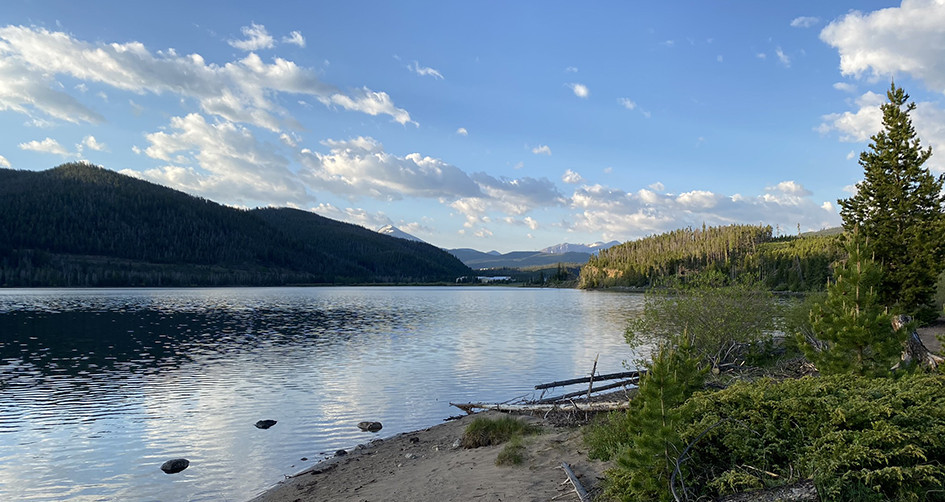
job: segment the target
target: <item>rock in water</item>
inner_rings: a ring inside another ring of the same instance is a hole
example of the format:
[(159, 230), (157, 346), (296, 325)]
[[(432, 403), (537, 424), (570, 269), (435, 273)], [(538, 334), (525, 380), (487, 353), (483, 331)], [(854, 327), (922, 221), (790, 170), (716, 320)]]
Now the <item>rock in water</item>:
[(169, 460), (163, 463), (160, 468), (167, 474), (174, 474), (182, 471), (186, 469), (189, 465), (189, 460), (181, 458), (177, 459)]
[(275, 420), (259, 420), (254, 424), (256, 428), (263, 429), (267, 429), (275, 425), (278, 422)]
[(364, 431), (375, 432), (382, 430), (382, 424), (379, 422), (372, 422), (366, 421), (364, 422), (360, 422), (358, 425), (359, 428)]

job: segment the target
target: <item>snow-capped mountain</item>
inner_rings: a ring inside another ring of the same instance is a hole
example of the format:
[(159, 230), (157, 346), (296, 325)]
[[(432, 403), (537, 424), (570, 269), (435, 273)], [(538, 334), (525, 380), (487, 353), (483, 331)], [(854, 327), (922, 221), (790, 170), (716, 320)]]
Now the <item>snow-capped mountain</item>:
[(611, 241), (609, 242), (597, 242), (590, 244), (578, 244), (564, 243), (548, 247), (541, 250), (541, 252), (551, 254), (563, 254), (571, 252), (586, 253), (592, 254), (603, 249), (607, 249), (621, 243), (618, 241)]
[(377, 230), (378, 233), (390, 236), (408, 240), (420, 242), (424, 242), (423, 240), (405, 232), (392, 225), (387, 225)]

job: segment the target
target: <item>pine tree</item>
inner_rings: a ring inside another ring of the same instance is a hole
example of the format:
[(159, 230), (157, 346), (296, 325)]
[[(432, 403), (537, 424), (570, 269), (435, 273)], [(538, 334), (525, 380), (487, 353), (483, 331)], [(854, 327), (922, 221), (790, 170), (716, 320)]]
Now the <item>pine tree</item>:
[(845, 246), (849, 256), (836, 272), (836, 281), (829, 285), (825, 300), (813, 308), (810, 314), (812, 331), (817, 340), (799, 340), (806, 356), (811, 360), (822, 374), (853, 373), (861, 375), (885, 375), (900, 357), (906, 334), (905, 330), (893, 331), (891, 317), (880, 303), (877, 291), (883, 273), (881, 267), (870, 258), (868, 243), (855, 228), (853, 234), (848, 234)]
[(908, 103), (909, 95), (893, 83), (887, 94), (889, 102), (882, 105), (883, 129), (872, 137), (868, 149), (860, 154), (859, 164), (864, 168), (865, 179), (857, 184), (857, 193), (849, 198), (839, 200), (844, 228), (849, 231), (856, 227), (870, 243), (885, 272), (877, 290), (882, 303), (925, 320), (933, 319), (938, 313), (931, 305), (934, 299), (936, 279), (943, 267), (945, 227), (943, 184), (945, 176), (934, 177), (923, 165), (931, 155), (931, 148), (922, 149), (911, 122), (910, 114), (916, 107), (915, 103)]
[(615, 468), (610, 471), (612, 483), (608, 490), (615, 498), (625, 501), (650, 500), (670, 501), (669, 481), (677, 458), (684, 446), (679, 431), (682, 419), (680, 407), (704, 384), (705, 368), (694, 354), (690, 345), (684, 342), (679, 347), (664, 343), (654, 353), (645, 375), (641, 377), (638, 394), (631, 402), (631, 408), (628, 412), (628, 421), (633, 440), (616, 455)]

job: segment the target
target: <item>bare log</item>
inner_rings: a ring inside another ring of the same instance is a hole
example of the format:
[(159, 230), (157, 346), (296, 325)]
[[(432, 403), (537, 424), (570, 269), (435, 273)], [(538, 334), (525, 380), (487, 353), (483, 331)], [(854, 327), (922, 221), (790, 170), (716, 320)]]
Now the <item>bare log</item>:
[(489, 403), (450, 403), (450, 405), (458, 408), (469, 414), (473, 414), (473, 410), (492, 410), (504, 412), (544, 412), (557, 410), (564, 411), (609, 411), (625, 409), (629, 408), (629, 400), (624, 401), (608, 402), (580, 403), (538, 404), (511, 404)]
[[(591, 381), (591, 377), (584, 377), (567, 380), (557, 381), (534, 386), (536, 390), (552, 388), (582, 383), (586, 383)], [(592, 380), (597, 381), (611, 380), (621, 378), (627, 378), (639, 376), (640, 372), (638, 371), (628, 371), (595, 376)]]
[(581, 502), (589, 502), (590, 498), (587, 492), (582, 485), (570, 467), (568, 463), (562, 461), (561, 467), (563, 468), (575, 491), (579, 497)]
[[(590, 393), (595, 393), (622, 387), (633, 384), (637, 384), (639, 381), (639, 377), (633, 378), (591, 389)], [(585, 394), (586, 392), (582, 390), (569, 393), (558, 396), (540, 399), (534, 402), (536, 404), (544, 404), (558, 402)]]

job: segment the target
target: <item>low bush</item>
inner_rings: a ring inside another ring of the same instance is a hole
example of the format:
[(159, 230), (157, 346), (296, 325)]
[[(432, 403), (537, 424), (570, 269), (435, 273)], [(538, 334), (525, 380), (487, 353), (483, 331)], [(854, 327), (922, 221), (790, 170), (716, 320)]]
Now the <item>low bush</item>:
[(465, 448), (476, 448), (481, 446), (496, 445), (508, 441), (514, 437), (537, 433), (541, 428), (510, 416), (504, 416), (499, 418), (477, 417), (467, 426), (461, 440), (461, 445)]
[(912, 501), (945, 500), (945, 378), (939, 375), (907, 375), (897, 379), (871, 379), (851, 374), (776, 382), (768, 379), (748, 384), (738, 384), (721, 392), (696, 394), (681, 410), (689, 422), (680, 435), (688, 443), (705, 433), (694, 445), (683, 470), (686, 486), (701, 496), (718, 496), (751, 489), (785, 484), (804, 479), (813, 479), (823, 500), (849, 501), (882, 500)]

